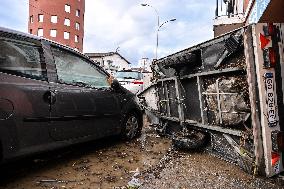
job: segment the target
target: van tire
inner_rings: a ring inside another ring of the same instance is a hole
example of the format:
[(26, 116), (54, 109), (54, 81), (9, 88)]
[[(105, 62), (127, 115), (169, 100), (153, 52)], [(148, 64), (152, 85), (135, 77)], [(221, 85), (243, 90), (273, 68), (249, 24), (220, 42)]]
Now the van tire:
[(123, 122), (122, 127), (121, 138), (125, 140), (131, 140), (135, 138), (140, 136), (141, 134), (142, 128), (142, 124), (141, 119), (136, 112), (132, 112), (134, 113), (129, 113), (125, 118)]
[(172, 143), (174, 148), (180, 150), (201, 150), (206, 146), (208, 139), (206, 134), (202, 132), (196, 131), (195, 131), (183, 136), (175, 135), (174, 135), (172, 139)]

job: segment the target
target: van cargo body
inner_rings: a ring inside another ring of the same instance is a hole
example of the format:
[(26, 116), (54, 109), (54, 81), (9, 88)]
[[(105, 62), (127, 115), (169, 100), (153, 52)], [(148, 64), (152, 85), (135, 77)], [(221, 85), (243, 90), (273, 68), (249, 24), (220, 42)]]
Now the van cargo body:
[[(284, 108), (283, 104), (284, 76), (284, 63), (283, 46), (284, 24), (273, 23), (275, 24), (259, 24), (251, 25), (238, 29), (219, 37), (160, 59), (153, 63), (153, 70), (155, 83), (146, 89), (139, 95), (145, 108), (158, 119), (160, 129), (168, 133), (172, 134), (184, 127), (191, 129), (208, 133), (210, 139), (207, 150), (241, 166), (245, 170), (253, 174), (265, 174), (268, 178), (283, 171), (283, 150)], [(151, 99), (154, 93), (155, 100)]]

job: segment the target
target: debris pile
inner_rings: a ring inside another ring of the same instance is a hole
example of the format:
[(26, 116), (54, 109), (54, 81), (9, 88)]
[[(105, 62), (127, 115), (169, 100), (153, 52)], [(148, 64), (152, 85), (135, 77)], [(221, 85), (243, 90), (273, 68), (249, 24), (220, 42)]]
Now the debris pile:
[(248, 96), (248, 88), (247, 83), (244, 77), (224, 77), (214, 80), (216, 81), (208, 86), (205, 93), (207, 101), (208, 109), (212, 115), (212, 124), (218, 125), (233, 126), (239, 125), (247, 120), (250, 114), (250, 106)]

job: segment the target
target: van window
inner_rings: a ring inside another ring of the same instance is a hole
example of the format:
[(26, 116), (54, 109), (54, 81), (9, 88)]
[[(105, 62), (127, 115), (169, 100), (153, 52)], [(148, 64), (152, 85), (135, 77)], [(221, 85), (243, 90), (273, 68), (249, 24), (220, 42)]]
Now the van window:
[(140, 72), (130, 71), (118, 71), (115, 75), (116, 78), (128, 79), (132, 79), (141, 80), (142, 78), (142, 74)]
[(110, 87), (110, 86), (107, 80), (108, 76), (99, 70), (93, 65), (84, 59), (69, 52), (68, 51), (57, 48), (52, 48), (53, 53), (54, 55), (57, 72), (59, 82), (62, 83), (77, 85), (82, 85), (86, 87), (103, 88)]
[(35, 46), (24, 44), (18, 43), (20, 42), (8, 41), (0, 40), (0, 71), (3, 72), (16, 75), (30, 78), (35, 79), (46, 80), (46, 74), (43, 74), (42, 66), (40, 62), (40, 48)]

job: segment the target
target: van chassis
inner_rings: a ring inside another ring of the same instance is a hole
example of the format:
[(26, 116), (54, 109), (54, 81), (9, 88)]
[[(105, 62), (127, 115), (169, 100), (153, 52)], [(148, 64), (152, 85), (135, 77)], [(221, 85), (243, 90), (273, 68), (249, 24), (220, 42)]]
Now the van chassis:
[[(283, 100), (277, 99), (283, 97), (282, 75), (278, 71), (283, 70), (283, 45), (279, 39), (284, 39), (279, 35), (283, 30), (283, 24), (274, 24), (273, 28), (278, 31), (277, 38), (266, 34), (267, 24), (257, 24), (244, 27), (222, 36), (176, 53), (155, 61), (152, 66), (153, 74), (153, 84), (138, 95), (143, 106), (151, 119), (153, 124), (157, 124), (160, 133), (167, 133), (174, 137), (179, 133), (184, 136), (191, 131), (200, 132), (209, 137), (209, 144), (205, 149), (216, 155), (237, 164), (251, 174), (261, 174), (270, 177), (283, 171), (282, 156), (277, 137), (282, 136), (280, 123), (284, 124), (282, 116)], [(265, 51), (272, 49), (277, 51), (277, 63), (275, 67), (269, 66), (272, 62), (267, 62)], [(261, 34), (271, 41), (264, 46), (260, 40)], [(276, 162), (273, 158), (273, 152), (280, 154)]]

